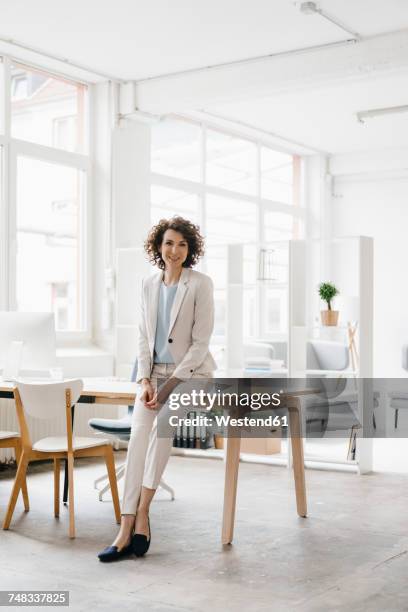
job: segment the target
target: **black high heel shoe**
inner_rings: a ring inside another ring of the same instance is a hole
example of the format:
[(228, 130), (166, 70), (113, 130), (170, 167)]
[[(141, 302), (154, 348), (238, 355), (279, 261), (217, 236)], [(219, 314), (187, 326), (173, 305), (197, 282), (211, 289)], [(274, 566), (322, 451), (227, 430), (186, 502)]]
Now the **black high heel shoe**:
[(107, 547), (97, 555), (101, 562), (111, 562), (130, 555), (134, 553), (133, 552), (132, 539), (131, 542), (120, 550), (119, 551), (117, 546), (109, 546)]
[(148, 516), (149, 538), (143, 534), (139, 534), (135, 533), (132, 538), (130, 547), (131, 546), (134, 554), (138, 557), (140, 557), (146, 554), (150, 546), (151, 536), (150, 521)]

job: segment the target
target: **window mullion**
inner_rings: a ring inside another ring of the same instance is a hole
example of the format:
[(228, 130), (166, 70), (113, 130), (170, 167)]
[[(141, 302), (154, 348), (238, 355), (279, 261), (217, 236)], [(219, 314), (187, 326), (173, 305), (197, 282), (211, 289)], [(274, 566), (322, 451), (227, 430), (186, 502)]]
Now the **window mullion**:
[(3, 133), (0, 144), (2, 146), (1, 165), (0, 171), (1, 175), (0, 214), (0, 309), (8, 309), (10, 300), (10, 289), (9, 285), (10, 273), (10, 239), (9, 222), (10, 208), (9, 191), (10, 179), (9, 148), (10, 126), (10, 98), (9, 94), (10, 76), (10, 64), (8, 58), (3, 58), (1, 75), (2, 81), (0, 88), (0, 109), (2, 108), (2, 114), (0, 118), (0, 124), (3, 128)]
[(8, 187), (7, 200), (8, 204), (7, 209), (8, 262), (7, 305), (9, 310), (16, 310), (17, 306), (16, 276), (17, 272), (17, 182), (17, 154), (11, 142), (8, 146), (7, 164), (8, 166), (7, 179)]
[[(206, 128), (203, 124), (201, 127), (201, 153), (200, 157), (201, 169), (201, 177), (202, 193), (200, 201), (200, 217), (201, 231), (204, 236), (206, 235), (206, 176), (207, 154), (207, 144), (206, 140), (207, 136), (206, 132)], [(207, 270), (207, 264), (206, 257), (204, 257), (203, 264), (203, 271), (206, 272)]]
[(90, 161), (88, 156), (70, 152), (43, 145), (17, 139), (11, 139), (15, 148), (19, 155), (29, 157), (48, 162), (75, 168), (79, 170), (88, 170), (90, 166)]
[(258, 277), (259, 264), (260, 260), (260, 250), (262, 247), (264, 241), (263, 228), (263, 212), (261, 196), (261, 148), (260, 143), (257, 143), (256, 183), (257, 206), (256, 211), (257, 216), (256, 223), (256, 242), (257, 246), (255, 260), (256, 269), (255, 292), (255, 336), (259, 338), (262, 336), (262, 325), (263, 307), (262, 284)]
[(11, 88), (11, 82), (10, 61), (6, 56), (3, 60), (3, 103), (3, 118), (4, 136), (7, 142), (10, 138), (11, 122), (11, 98), (10, 94)]

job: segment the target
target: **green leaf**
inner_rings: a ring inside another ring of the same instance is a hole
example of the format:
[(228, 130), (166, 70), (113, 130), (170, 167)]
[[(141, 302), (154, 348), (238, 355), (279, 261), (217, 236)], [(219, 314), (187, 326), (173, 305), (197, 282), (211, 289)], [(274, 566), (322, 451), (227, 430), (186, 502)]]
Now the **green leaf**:
[(331, 301), (335, 296), (339, 294), (339, 290), (337, 288), (333, 283), (328, 282), (324, 282), (319, 285), (319, 295), (321, 299), (327, 303), (329, 311), (331, 308)]

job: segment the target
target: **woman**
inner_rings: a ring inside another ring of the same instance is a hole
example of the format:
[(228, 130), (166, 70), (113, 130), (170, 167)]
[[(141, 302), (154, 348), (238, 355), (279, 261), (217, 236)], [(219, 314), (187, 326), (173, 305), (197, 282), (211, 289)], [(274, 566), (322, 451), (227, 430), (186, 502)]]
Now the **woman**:
[[(216, 365), (209, 351), (209, 343), (213, 328), (214, 310), (212, 280), (207, 276), (191, 269), (204, 253), (204, 242), (198, 227), (182, 217), (175, 216), (169, 220), (162, 220), (151, 229), (144, 247), (151, 262), (161, 270), (143, 281), (139, 334), (137, 382), (141, 383), (141, 395), (136, 399), (132, 420), (132, 429), (128, 448), (122, 505), (122, 516), (120, 530), (113, 544), (97, 555), (101, 561), (111, 561), (133, 553), (140, 557), (149, 549), (150, 541), (149, 508), (170, 455), (173, 441), (172, 436), (162, 437), (157, 435), (157, 416), (160, 410), (164, 414), (166, 399), (177, 384), (186, 379), (211, 377)], [(157, 392), (157, 378), (167, 380)]]

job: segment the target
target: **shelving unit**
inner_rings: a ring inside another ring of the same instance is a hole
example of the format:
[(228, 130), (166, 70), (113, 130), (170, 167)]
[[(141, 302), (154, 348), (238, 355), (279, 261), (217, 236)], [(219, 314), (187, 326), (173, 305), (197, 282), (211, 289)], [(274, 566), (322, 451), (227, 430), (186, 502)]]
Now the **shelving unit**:
[[(366, 420), (365, 426), (368, 426), (367, 415), (369, 410), (363, 410), (363, 406), (367, 399), (367, 390), (362, 379), (372, 378), (373, 296), (373, 238), (362, 236), (334, 238), (330, 240), (315, 240), (307, 243), (307, 276), (308, 280), (307, 295), (308, 299), (307, 306), (308, 338), (341, 342), (349, 346), (348, 322), (358, 326), (354, 338), (359, 362), (353, 368), (351, 358), (349, 368), (341, 372), (342, 376), (356, 378), (356, 392), (358, 396), (358, 407), (361, 420)], [(317, 289), (319, 282), (332, 281), (340, 290), (339, 298), (335, 298), (336, 310), (340, 310), (339, 325), (335, 327), (323, 327), (319, 321), (321, 304)], [(360, 438), (357, 442), (357, 453), (355, 461), (347, 461), (345, 465), (350, 465), (361, 474), (372, 471), (372, 439)], [(331, 377), (338, 376), (339, 372), (325, 370), (320, 372), (322, 376)], [(309, 374), (316, 374), (320, 371), (313, 371)], [(304, 456), (309, 457), (307, 449)]]

